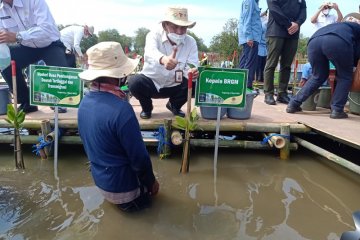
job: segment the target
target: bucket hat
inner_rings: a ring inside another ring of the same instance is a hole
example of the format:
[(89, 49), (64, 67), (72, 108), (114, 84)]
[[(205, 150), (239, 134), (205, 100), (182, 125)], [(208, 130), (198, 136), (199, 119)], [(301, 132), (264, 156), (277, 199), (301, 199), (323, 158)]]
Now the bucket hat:
[(350, 13), (345, 16), (342, 21), (345, 22), (356, 22), (360, 24), (360, 13), (352, 12), (354, 13)]
[(125, 77), (132, 73), (139, 63), (139, 59), (130, 59), (125, 55), (120, 43), (116, 42), (100, 42), (87, 50), (88, 62), (89, 68), (78, 75), (82, 80), (87, 81), (92, 81), (100, 77), (104, 77), (121, 78)]
[(170, 22), (176, 25), (181, 26), (187, 27), (191, 28), (195, 26), (196, 22), (188, 20), (188, 11), (186, 8), (178, 7), (169, 7), (166, 12), (164, 18), (161, 22)]

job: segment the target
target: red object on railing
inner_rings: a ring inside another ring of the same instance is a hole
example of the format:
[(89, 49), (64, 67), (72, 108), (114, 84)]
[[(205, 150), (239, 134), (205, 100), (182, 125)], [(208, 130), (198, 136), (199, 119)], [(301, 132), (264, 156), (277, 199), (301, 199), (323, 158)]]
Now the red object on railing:
[(17, 76), (16, 75), (16, 64), (14, 60), (11, 60), (12, 74), (13, 77)]
[(192, 89), (192, 87), (193, 73), (192, 72), (188, 72), (188, 89)]

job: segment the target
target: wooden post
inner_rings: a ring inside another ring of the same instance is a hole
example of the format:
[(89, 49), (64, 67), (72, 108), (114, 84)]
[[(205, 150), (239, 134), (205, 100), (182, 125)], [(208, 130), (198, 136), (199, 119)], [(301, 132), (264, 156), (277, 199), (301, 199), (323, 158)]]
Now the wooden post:
[(165, 144), (163, 150), (163, 158), (166, 158), (170, 156), (171, 154), (171, 149), (168, 143), (172, 142), (171, 141), (171, 132), (172, 120), (170, 119), (164, 119), (164, 123), (165, 133), (166, 131), (164, 138), (165, 136)]
[[(44, 120), (42, 121), (41, 122), (41, 129), (42, 135), (45, 141), (46, 141), (46, 136), (51, 132), (51, 128), (50, 121), (48, 120)], [(47, 156), (51, 156), (50, 149), (49, 147), (45, 147), (44, 149), (46, 157), (45, 160), (46, 158), (47, 160)]]
[[(285, 139), (285, 143), (284, 147), (280, 149), (280, 159), (284, 160), (288, 160), (290, 156), (290, 139), (288, 138), (283, 138)], [(288, 123), (284, 124), (281, 124), (281, 126), (280, 131), (281, 135), (288, 136), (290, 137), (290, 124), (286, 124)]]
[(189, 72), (188, 75), (188, 86), (187, 105), (186, 122), (185, 137), (185, 141), (183, 151), (183, 159), (181, 169), (180, 168), (181, 173), (187, 173), (189, 170), (189, 155), (190, 147), (189, 149), (190, 143), (190, 137), (189, 126), (191, 110), (191, 106), (192, 86), (192, 82), (193, 76), (192, 72)]
[[(25, 169), (25, 167), (21, 148), (21, 144), (20, 133), (18, 128), (15, 128), (14, 133), (14, 151), (15, 161), (15, 165), (17, 169)], [(14, 60), (11, 61), (12, 75), (13, 95), (13, 101), (15, 116), (15, 121), (17, 121), (17, 115), (18, 111), (17, 104), (17, 91), (16, 72), (16, 64)]]

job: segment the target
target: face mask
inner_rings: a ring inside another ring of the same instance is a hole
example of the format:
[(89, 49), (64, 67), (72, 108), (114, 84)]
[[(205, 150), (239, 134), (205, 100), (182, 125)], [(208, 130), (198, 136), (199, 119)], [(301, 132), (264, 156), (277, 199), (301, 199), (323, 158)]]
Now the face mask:
[(329, 14), (330, 10), (331, 9), (324, 9), (322, 12), (323, 14), (327, 16)]
[(177, 45), (179, 45), (184, 42), (186, 36), (184, 33), (183, 35), (179, 35), (175, 33), (168, 33), (167, 36), (169, 39)]

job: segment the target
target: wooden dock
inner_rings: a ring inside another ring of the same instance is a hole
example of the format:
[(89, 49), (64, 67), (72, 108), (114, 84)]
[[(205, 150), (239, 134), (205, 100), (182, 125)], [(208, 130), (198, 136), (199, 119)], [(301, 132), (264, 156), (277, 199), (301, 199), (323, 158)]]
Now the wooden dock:
[[(313, 131), (347, 145), (360, 150), (360, 116), (349, 114), (349, 119), (329, 119), (330, 109), (319, 108), (315, 111), (306, 111), (294, 114), (289, 114), (285, 112), (286, 104), (279, 104), (271, 106), (264, 103), (264, 94), (261, 94), (254, 99), (251, 117), (250, 119), (244, 120), (231, 119), (224, 117), (221, 121), (220, 132), (279, 132), (281, 124), (288, 123), (291, 127), (291, 133), (309, 131)], [(138, 102), (135, 98), (131, 98), (130, 102), (134, 108), (142, 130), (157, 130), (159, 126), (164, 124), (164, 119), (169, 119), (173, 118), (172, 113), (167, 110), (165, 106), (167, 99), (153, 99), (154, 108), (152, 118), (147, 120), (140, 119), (139, 115), (141, 108)], [(40, 120), (50, 119), (53, 123), (54, 113), (49, 107), (40, 107), (38, 112), (27, 114), (24, 127), (32, 129), (40, 129)], [(67, 113), (59, 114), (59, 127), (70, 129), (77, 129), (77, 109), (69, 108)], [(216, 120), (208, 120), (200, 118), (199, 124), (204, 131), (215, 131)], [(0, 118), (0, 128), (9, 127), (3, 118), (7, 117), (3, 114)], [(186, 104), (182, 109), (186, 111)]]

